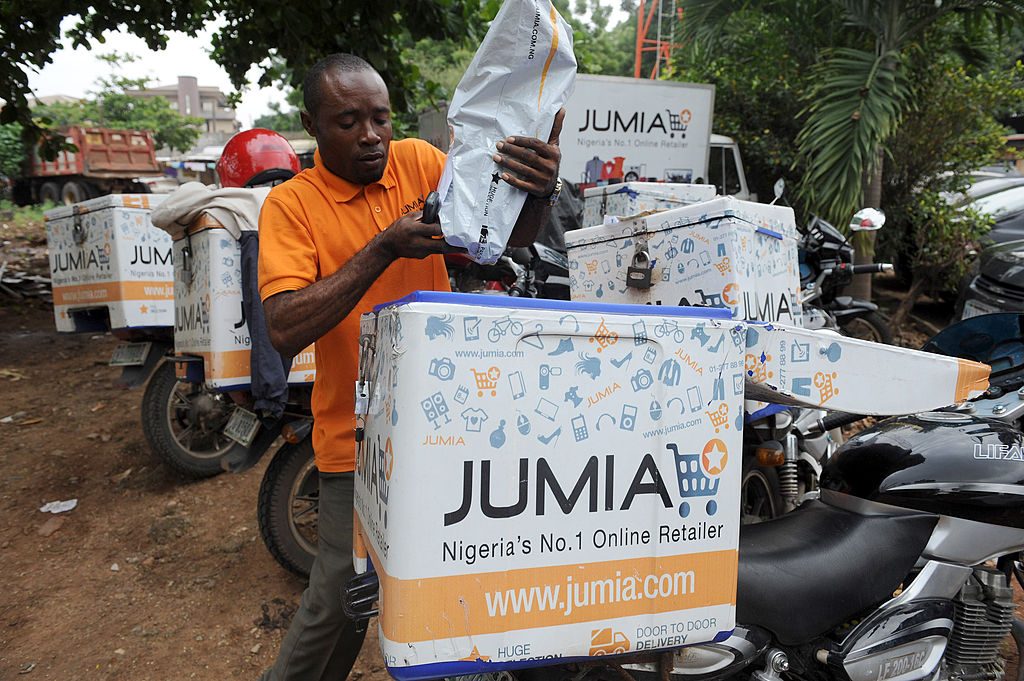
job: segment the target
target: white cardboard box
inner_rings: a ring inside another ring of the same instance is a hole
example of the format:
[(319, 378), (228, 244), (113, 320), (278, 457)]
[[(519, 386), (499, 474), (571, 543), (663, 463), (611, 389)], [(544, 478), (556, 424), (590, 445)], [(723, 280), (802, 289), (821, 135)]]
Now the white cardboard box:
[(868, 415), (888, 415), (907, 414), (949, 406), (979, 395), (988, 388), (989, 366), (971, 361), (845, 337), (831, 331), (802, 329), (776, 324), (755, 324), (748, 325), (745, 364), (747, 379), (746, 397), (779, 404), (815, 407)]
[(170, 236), (151, 225), (149, 217), (150, 210), (166, 197), (159, 194), (115, 194), (49, 210), (45, 214), (56, 327), (59, 332), (97, 331), (96, 312), (100, 310), (111, 330), (154, 327), (170, 327), (174, 324), (173, 273)]
[[(196, 355), (203, 358), (206, 384), (216, 390), (247, 389), (251, 381), (250, 356), (251, 339), (242, 306), (241, 250), (239, 242), (213, 218), (204, 214), (189, 229), (187, 235), (173, 242), (175, 315), (174, 337), (175, 353), (179, 355)], [(315, 363), (313, 345), (294, 358), (288, 380), (289, 384), (312, 383), (315, 377)]]
[(380, 577), (380, 641), (389, 672), (397, 679), (433, 678), (504, 668), (534, 658), (570, 658), (677, 646), (723, 637), (733, 628), (738, 530), (745, 324), (731, 320), (725, 311), (609, 305), (420, 292), (363, 316), (363, 333), (375, 337), (373, 354), (364, 354), (369, 399), (356, 475), (357, 563), (368, 553)]
[(716, 194), (716, 186), (707, 184), (692, 184), (645, 182), (628, 182), (619, 184), (591, 187), (584, 189), (584, 202), (583, 225), (588, 226), (602, 225), (606, 215), (629, 217), (650, 211), (662, 211), (713, 199)]
[[(792, 208), (742, 201), (727, 196), (688, 206), (612, 224), (584, 228), (566, 234), (572, 299), (580, 301), (667, 305), (704, 305), (729, 309), (735, 318), (801, 325), (802, 309), (800, 297), (796, 228)], [(650, 262), (639, 261), (650, 270), (651, 288), (626, 287), (627, 274), (636, 253), (644, 248)]]

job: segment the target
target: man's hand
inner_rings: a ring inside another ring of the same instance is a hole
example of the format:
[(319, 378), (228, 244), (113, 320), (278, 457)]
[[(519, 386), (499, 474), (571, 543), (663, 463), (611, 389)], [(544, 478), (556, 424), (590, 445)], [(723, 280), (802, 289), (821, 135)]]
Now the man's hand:
[(517, 136), (513, 136), (497, 143), (498, 153), (494, 155), (494, 161), (506, 170), (500, 177), (509, 184), (539, 198), (547, 198), (553, 191), (558, 177), (561, 155), (558, 144), (565, 113), (564, 107), (556, 114), (549, 139), (546, 143), (536, 138)]
[(443, 238), (440, 224), (436, 223), (428, 224), (421, 221), (422, 211), (415, 211), (398, 219), (379, 235), (380, 245), (392, 259), (407, 258), (422, 259), (433, 254), (453, 252), (465, 252), (465, 249), (449, 245)]

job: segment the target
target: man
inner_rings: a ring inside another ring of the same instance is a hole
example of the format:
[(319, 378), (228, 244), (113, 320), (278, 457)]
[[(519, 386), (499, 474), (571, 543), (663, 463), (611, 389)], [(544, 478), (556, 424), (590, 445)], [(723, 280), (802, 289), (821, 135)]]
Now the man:
[[(361, 58), (340, 53), (325, 58), (311, 69), (304, 80), (303, 126), (318, 142), (314, 167), (272, 190), (261, 212), (260, 285), (270, 339), (283, 356), (293, 356), (316, 340), (316, 376), (312, 405), (314, 417), (313, 444), (320, 476), (319, 545), (307, 588), (273, 668), (264, 675), (264, 679), (345, 679), (363, 639), (340, 609), (341, 589), (353, 575), (351, 560), (353, 477), (355, 445), (352, 421), (358, 354), (359, 316), (376, 304), (399, 298), (414, 290), (449, 290), (442, 253), (458, 250), (445, 244), (438, 224), (423, 224), (419, 210), (427, 193), (437, 187), (445, 155), (423, 141), (410, 139), (393, 143), (388, 90), (378, 73)], [(557, 116), (548, 142), (515, 136), (497, 144), (495, 160), (503, 169), (502, 180), (529, 193), (509, 245), (529, 245), (545, 218), (555, 190), (560, 156), (557, 143), (564, 111)]]

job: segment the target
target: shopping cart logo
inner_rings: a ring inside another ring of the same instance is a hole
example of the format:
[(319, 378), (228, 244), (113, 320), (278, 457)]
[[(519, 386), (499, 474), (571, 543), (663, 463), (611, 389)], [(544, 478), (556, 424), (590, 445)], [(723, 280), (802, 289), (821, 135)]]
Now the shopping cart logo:
[(474, 369), (470, 369), (475, 379), (478, 391), (478, 397), (483, 396), (485, 391), (490, 391), (491, 396), (495, 396), (498, 382), (501, 375), (501, 371), (497, 366), (493, 366), (482, 373)]
[(772, 376), (772, 372), (767, 371), (767, 362), (771, 360), (771, 356), (763, 354), (759, 357), (748, 353), (745, 357), (745, 367), (748, 377), (749, 375), (754, 383), (762, 383)]
[(597, 260), (592, 260), (585, 263), (587, 267), (587, 271), (589, 275), (595, 275), (598, 273), (598, 269), (599, 261)]
[(715, 267), (723, 276), (730, 271), (731, 267), (730, 259), (726, 256), (721, 262), (715, 263)]
[(713, 438), (706, 443), (701, 452), (680, 453), (676, 443), (668, 443), (666, 447), (673, 455), (680, 497), (683, 499), (678, 508), (679, 515), (684, 518), (688, 516), (692, 509), (689, 499), (706, 498), (705, 511), (710, 516), (717, 512), (717, 502), (715, 498), (718, 492), (720, 476), (724, 470), (728, 460), (727, 447), (721, 439)]
[(677, 114), (668, 109), (667, 111), (671, 131), (676, 132), (685, 131), (691, 119), (691, 112), (687, 109), (682, 110)]
[(819, 389), (820, 395), (820, 401), (822, 405), (838, 393), (838, 387), (836, 387), (834, 382), (838, 374), (834, 372), (830, 374), (822, 372), (816, 372), (814, 379), (814, 385)]
[(722, 429), (728, 429), (729, 427), (728, 419), (729, 409), (728, 403), (724, 402), (719, 405), (717, 410), (704, 411), (709, 418), (717, 433)]
[(603, 317), (594, 335), (589, 338), (589, 342), (597, 344), (597, 353), (601, 352), (617, 342), (620, 336), (617, 333), (609, 329)]

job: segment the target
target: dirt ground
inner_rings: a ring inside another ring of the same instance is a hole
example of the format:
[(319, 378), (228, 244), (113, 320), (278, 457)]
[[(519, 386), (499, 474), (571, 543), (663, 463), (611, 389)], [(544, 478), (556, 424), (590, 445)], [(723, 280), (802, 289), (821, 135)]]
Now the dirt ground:
[[(106, 365), (116, 340), (109, 335), (56, 334), (50, 304), (40, 299), (15, 300), (0, 293), (0, 574), (5, 582), (0, 599), (0, 681), (17, 678), (58, 680), (129, 679), (140, 681), (254, 679), (271, 665), (303, 587), (302, 581), (283, 570), (263, 547), (256, 521), (256, 494), (269, 456), (248, 472), (196, 481), (180, 476), (150, 453), (140, 426), (141, 389), (121, 390), (111, 384), (120, 372)], [(47, 273), (46, 255), (37, 237), (11, 239), (0, 233), (0, 260), (28, 272)], [(373, 681), (387, 680), (372, 626), (352, 678)], [(74, 509), (56, 514), (40, 512), (44, 503), (77, 499)]]

